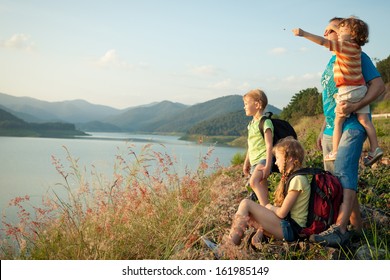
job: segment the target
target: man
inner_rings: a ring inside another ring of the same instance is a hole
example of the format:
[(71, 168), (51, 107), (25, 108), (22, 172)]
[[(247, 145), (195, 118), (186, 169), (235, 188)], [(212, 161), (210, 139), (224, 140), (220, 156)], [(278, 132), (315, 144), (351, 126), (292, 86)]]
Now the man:
[[(344, 123), (342, 137), (340, 141), (337, 158), (334, 162), (330, 161), (324, 162), (324, 168), (334, 173), (340, 180), (343, 187), (343, 199), (337, 221), (327, 230), (319, 234), (312, 235), (309, 239), (313, 242), (319, 243), (326, 246), (338, 246), (342, 245), (349, 240), (350, 235), (347, 230), (348, 222), (357, 231), (361, 231), (362, 225), (359, 203), (357, 196), (358, 175), (359, 161), (361, 155), (363, 144), (366, 138), (366, 133), (363, 127), (359, 123), (355, 115), (351, 115)], [(384, 83), (379, 73), (368, 56), (362, 52), (362, 69), (363, 75), (368, 87), (367, 95), (360, 101), (356, 103), (341, 102), (337, 107), (333, 96), (337, 93), (337, 88), (334, 81), (333, 74), (333, 67), (335, 60), (335, 55), (332, 56), (322, 76), (321, 81), (324, 89), (322, 95), (325, 120), (320, 134), (317, 140), (318, 147), (322, 148), (324, 156), (332, 150), (332, 139), (335, 115), (335, 110), (340, 114), (345, 116), (372, 102), (384, 92), (385, 88)], [(338, 24), (343, 18), (332, 18), (329, 23), (323, 36), (330, 40), (337, 40)]]

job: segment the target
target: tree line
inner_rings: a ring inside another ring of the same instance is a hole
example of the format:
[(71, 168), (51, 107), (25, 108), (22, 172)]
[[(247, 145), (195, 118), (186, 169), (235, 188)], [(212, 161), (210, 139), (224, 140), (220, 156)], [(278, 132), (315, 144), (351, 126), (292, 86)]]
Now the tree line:
[(389, 83), (390, 81), (390, 54), (387, 58), (379, 61), (377, 61), (376, 66), (381, 75), (384, 82), (385, 83)]

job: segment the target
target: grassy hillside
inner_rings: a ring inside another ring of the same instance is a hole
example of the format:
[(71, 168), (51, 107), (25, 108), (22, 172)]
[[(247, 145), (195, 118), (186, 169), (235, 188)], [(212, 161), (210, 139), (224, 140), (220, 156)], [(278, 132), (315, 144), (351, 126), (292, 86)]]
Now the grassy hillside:
[[(36, 215), (26, 215), (25, 208), (31, 207), (29, 197), (24, 196), (16, 198), (11, 202), (9, 207), (18, 209), (20, 213), (20, 221), (14, 224), (3, 223), (8, 236), (0, 245), (0, 259), (54, 259), (58, 260), (77, 259), (109, 259), (113, 260), (146, 259), (214, 259), (212, 252), (202, 243), (201, 236), (205, 236), (220, 243), (228, 232), (239, 202), (248, 195), (245, 185), (246, 179), (241, 176), (242, 165), (233, 165), (228, 168), (213, 169), (212, 175), (205, 175), (216, 165), (209, 160), (212, 153), (212, 148), (204, 157), (197, 170), (180, 178), (175, 171), (177, 162), (163, 152), (156, 152), (148, 144), (134, 163), (131, 147), (118, 159), (113, 177), (103, 182), (100, 177), (86, 182), (85, 171), (69, 153), (66, 158), (70, 162), (64, 165), (60, 160), (54, 159), (57, 170), (63, 177), (62, 185), (69, 194), (69, 201), (58, 200), (55, 196), (46, 197), (44, 207), (36, 209)], [(263, 244), (262, 250), (255, 250), (246, 243), (252, 231), (248, 229), (243, 245), (239, 247), (230, 247), (224, 257), (228, 259), (260, 259), (275, 260), (298, 259), (304, 260), (349, 259), (390, 259), (389, 244), (389, 210), (390, 196), (387, 189), (390, 184), (390, 168), (388, 164), (380, 163), (372, 168), (360, 167), (359, 195), (364, 219), (364, 236), (360, 239), (356, 239), (344, 250), (325, 248), (306, 242), (295, 242), (289, 243), (271, 240)], [(314, 148), (314, 135), (321, 118), (301, 120), (296, 127), (300, 138), (306, 148), (308, 165), (321, 164), (321, 156)], [(279, 176), (274, 174), (270, 178), (271, 197)], [(154, 170), (147, 169), (151, 159), (158, 163)], [(16, 248), (11, 244), (17, 244)]]

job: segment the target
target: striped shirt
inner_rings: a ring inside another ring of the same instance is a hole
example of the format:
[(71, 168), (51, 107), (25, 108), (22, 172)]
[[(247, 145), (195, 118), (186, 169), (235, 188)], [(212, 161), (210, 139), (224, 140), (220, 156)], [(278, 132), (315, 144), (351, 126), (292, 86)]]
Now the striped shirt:
[(330, 41), (330, 45), (329, 47), (330, 51), (334, 51), (336, 55), (336, 61), (334, 67), (334, 79), (337, 87), (344, 86), (356, 86), (365, 85), (364, 76), (363, 78), (361, 67), (361, 47), (354, 43), (346, 41)]

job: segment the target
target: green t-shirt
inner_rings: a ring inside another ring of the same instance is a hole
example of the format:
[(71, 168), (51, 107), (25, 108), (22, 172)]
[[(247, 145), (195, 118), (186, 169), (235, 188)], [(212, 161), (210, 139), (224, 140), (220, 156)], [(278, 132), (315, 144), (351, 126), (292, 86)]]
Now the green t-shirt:
[[(251, 166), (258, 164), (261, 159), (266, 159), (266, 146), (265, 141), (259, 130), (259, 124), (260, 120), (252, 120), (248, 125), (248, 151), (249, 159)], [(267, 129), (271, 129), (272, 137), (274, 129), (271, 119), (266, 119), (264, 123), (264, 134)]]

